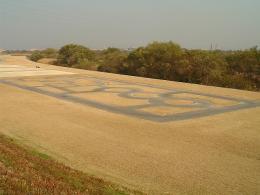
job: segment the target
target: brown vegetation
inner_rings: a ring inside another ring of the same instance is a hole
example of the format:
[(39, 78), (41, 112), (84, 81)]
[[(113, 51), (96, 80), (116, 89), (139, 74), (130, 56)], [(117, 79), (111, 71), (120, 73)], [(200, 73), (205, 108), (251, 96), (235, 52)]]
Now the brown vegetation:
[(64, 194), (68, 195), (77, 194), (94, 194), (98, 195), (107, 194), (119, 195), (128, 194), (137, 194), (137, 192), (127, 192), (127, 190), (122, 188), (120, 189), (116, 186), (94, 177), (85, 174), (79, 171), (74, 170), (59, 163), (54, 161), (48, 156), (30, 149), (19, 146), (12, 140), (0, 134), (0, 194), (15, 194), (19, 195), (26, 194), (34, 195), (49, 194)]

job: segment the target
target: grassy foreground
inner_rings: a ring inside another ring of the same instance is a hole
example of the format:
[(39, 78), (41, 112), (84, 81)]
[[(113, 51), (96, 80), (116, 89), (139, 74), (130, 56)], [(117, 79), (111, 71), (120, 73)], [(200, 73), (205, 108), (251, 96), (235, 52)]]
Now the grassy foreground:
[(0, 135), (0, 195), (11, 194), (23, 195), (24, 194), (36, 195), (47, 194), (71, 195), (75, 194), (108, 195), (142, 194), (138, 192), (132, 192), (126, 189), (104, 181), (104, 180), (93, 177), (76, 170), (74, 170), (62, 164), (55, 161), (46, 155), (19, 145), (13, 140), (2, 135)]

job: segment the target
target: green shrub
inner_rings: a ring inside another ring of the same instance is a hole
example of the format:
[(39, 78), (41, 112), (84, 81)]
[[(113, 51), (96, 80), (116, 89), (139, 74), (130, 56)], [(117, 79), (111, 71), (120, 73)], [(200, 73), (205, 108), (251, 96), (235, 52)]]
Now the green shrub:
[(44, 56), (40, 51), (34, 51), (29, 58), (31, 60), (36, 62), (41, 59), (45, 57)]
[(58, 63), (61, 64), (66, 65), (72, 67), (70, 66), (76, 65), (82, 63), (82, 61), (90, 61), (94, 59), (94, 52), (89, 49), (86, 47), (80, 45), (70, 44), (68, 45), (66, 45), (59, 50), (58, 55)]

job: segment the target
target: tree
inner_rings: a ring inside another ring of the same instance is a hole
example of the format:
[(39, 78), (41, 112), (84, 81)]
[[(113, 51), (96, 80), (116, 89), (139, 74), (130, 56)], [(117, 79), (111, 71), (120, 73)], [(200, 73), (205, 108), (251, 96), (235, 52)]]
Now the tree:
[(44, 56), (40, 51), (35, 51), (30, 55), (29, 59), (35, 62), (36, 62), (41, 59), (45, 57)]
[(235, 51), (231, 52), (226, 55), (226, 59), (229, 65), (229, 69), (230, 74), (235, 75), (240, 75), (240, 77), (244, 77), (246, 80), (251, 81), (253, 89), (254, 88), (260, 88), (260, 50), (257, 49), (257, 47), (250, 48), (252, 49), (241, 51)]
[(154, 42), (144, 47), (140, 47), (130, 52), (114, 48), (109, 48), (104, 50), (92, 51), (84, 46), (72, 44), (66, 45), (58, 51), (58, 56), (55, 49), (49, 49), (34, 52), (30, 57), (32, 60), (37, 61), (42, 58), (58, 58), (58, 64), (78, 68), (96, 70), (107, 72), (140, 76), (161, 79), (217, 86), (251, 90), (260, 90), (260, 50), (256, 47), (247, 50), (233, 51), (225, 51), (217, 50), (213, 51), (201, 50), (190, 50), (181, 48), (179, 45), (172, 42)]
[(50, 48), (48, 48), (46, 49), (41, 52), (44, 56), (46, 58), (57, 58), (58, 52), (56, 49)]
[(207, 85), (217, 85), (221, 86), (222, 78), (226, 73), (227, 64), (223, 56), (220, 54), (216, 52), (208, 51), (196, 50), (192, 50), (194, 51), (187, 51), (187, 52), (189, 56), (189, 62), (192, 66), (192, 72), (190, 76), (190, 82), (202, 84)]
[(109, 48), (105, 50), (102, 53), (101, 65), (98, 68), (98, 70), (103, 72), (118, 73), (124, 73), (124, 64), (128, 55), (127, 54), (127, 53), (116, 48)]
[(38, 61), (43, 58), (57, 58), (57, 51), (56, 49), (48, 48), (47, 49), (39, 51), (35, 51), (29, 56), (30, 60), (37, 62)]
[(176, 71), (175, 69), (182, 58), (184, 53), (179, 45), (172, 42), (163, 43), (155, 42), (145, 47), (141, 47), (137, 49), (130, 53), (127, 60), (128, 64), (129, 74), (137, 75), (141, 73), (145, 76), (154, 78), (169, 79), (174, 79)]
[(87, 61), (90, 61), (94, 59), (94, 52), (92, 51), (88, 48), (80, 45), (70, 44), (63, 47), (59, 50), (58, 59), (58, 63), (70, 66), (78, 64), (81, 64)]

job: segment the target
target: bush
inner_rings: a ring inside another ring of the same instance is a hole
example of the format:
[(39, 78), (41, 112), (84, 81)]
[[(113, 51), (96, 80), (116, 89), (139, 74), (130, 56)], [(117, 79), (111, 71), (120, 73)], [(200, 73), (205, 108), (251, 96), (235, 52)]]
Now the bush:
[(85, 61), (90, 61), (94, 59), (94, 52), (89, 49), (86, 47), (80, 45), (70, 44), (61, 48), (58, 53), (58, 64), (61, 64), (66, 65), (71, 67), (71, 66), (75, 65), (80, 64)]
[(47, 49), (40, 51), (34, 51), (29, 57), (29, 59), (36, 62), (40, 60), (40, 59), (47, 58), (57, 58), (57, 50), (51, 48), (47, 48)]
[(93, 51), (86, 47), (79, 45), (72, 44), (66, 45), (59, 50), (49, 49), (34, 52), (30, 57), (31, 60), (38, 61), (39, 59), (48, 57), (53, 58), (57, 58), (57, 64), (72, 67), (84, 69), (97, 70), (105, 72), (124, 74), (138, 76), (169, 80), (175, 81), (201, 84), (250, 90), (260, 90), (260, 50), (255, 47), (247, 50), (239, 51), (226, 51), (190, 50), (181, 48), (179, 45), (172, 42), (154, 42), (144, 47), (140, 47), (130, 52), (121, 50), (117, 48), (111, 48), (101, 51)]
[(127, 53), (116, 48), (109, 48), (105, 50), (101, 53), (102, 56), (100, 60), (100, 65), (98, 68), (98, 70), (103, 72), (118, 73), (124, 73), (123, 68), (124, 68), (124, 64), (126, 61), (127, 57)]
[(41, 59), (45, 57), (43, 55), (40, 51), (37, 51), (33, 52), (29, 58), (31, 60), (35, 62), (36, 62)]

